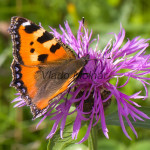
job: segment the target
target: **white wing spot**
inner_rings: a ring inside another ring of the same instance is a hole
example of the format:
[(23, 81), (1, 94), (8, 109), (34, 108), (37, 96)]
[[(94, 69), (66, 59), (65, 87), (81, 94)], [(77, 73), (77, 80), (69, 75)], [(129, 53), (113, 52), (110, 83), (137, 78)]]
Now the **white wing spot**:
[(29, 22), (25, 22), (21, 24), (23, 25), (21, 26), (27, 26), (32, 24)]

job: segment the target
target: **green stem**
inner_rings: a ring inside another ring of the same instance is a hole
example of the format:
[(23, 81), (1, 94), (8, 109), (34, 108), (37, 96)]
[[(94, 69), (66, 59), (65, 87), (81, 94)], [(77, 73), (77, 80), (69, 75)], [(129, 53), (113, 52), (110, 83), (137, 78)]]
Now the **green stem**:
[(88, 139), (88, 144), (89, 150), (97, 150), (97, 130), (96, 126), (92, 128)]
[(47, 146), (47, 150), (50, 150), (50, 144), (51, 140), (49, 138)]

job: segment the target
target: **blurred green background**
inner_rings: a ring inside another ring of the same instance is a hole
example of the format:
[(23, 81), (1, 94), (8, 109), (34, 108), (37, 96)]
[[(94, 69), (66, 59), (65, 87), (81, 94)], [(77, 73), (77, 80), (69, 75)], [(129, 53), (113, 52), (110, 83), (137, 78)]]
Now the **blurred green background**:
[[(0, 0), (0, 150), (45, 150), (48, 142), (45, 138), (50, 131), (51, 127), (51, 123), (48, 119), (43, 122), (40, 127), (36, 130), (36, 125), (40, 119), (32, 121), (32, 117), (29, 108), (13, 108), (13, 104), (10, 103), (15, 97), (15, 90), (9, 87), (11, 80), (11, 73), (10, 66), (12, 59), (12, 45), (10, 37), (7, 32), (8, 27), (12, 16), (21, 16), (29, 19), (36, 23), (41, 22), (43, 27), (49, 31), (48, 25), (58, 29), (60, 23), (63, 26), (65, 20), (67, 19), (74, 33), (76, 33), (78, 26), (78, 20), (85, 16), (85, 23), (89, 30), (93, 29), (93, 38), (97, 38), (97, 34), (100, 34), (100, 44), (102, 48), (110, 39), (110, 36), (106, 33), (113, 32), (119, 33), (121, 22), (126, 31), (126, 37), (131, 39), (136, 36), (140, 36), (143, 38), (150, 38), (150, 1), (146, 0), (65, 0)], [(150, 130), (146, 129), (136, 128), (138, 135), (138, 139), (134, 136), (130, 129), (126, 128), (132, 138), (132, 141), (128, 140), (123, 133), (120, 127), (114, 126), (108, 126), (110, 139), (107, 140), (100, 129), (98, 129), (98, 150), (137, 150), (148, 150), (150, 147)], [(132, 94), (140, 88), (133, 83), (132, 82), (126, 90), (128, 94)], [(149, 98), (145, 101), (140, 103), (141, 105), (150, 106)], [(116, 107), (114, 101), (108, 111), (109, 112), (113, 111), (113, 106)], [(83, 149), (87, 149), (87, 141), (81, 145)], [(83, 126), (80, 136), (84, 133), (85, 128)], [(150, 49), (146, 50), (149, 54)], [(77, 150), (77, 147), (73, 148)]]

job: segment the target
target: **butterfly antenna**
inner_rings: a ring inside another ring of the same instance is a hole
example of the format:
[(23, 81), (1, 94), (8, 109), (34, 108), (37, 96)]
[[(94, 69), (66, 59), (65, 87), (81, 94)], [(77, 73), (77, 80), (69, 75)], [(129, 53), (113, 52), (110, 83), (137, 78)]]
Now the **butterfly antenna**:
[(85, 20), (84, 16), (83, 18), (82, 16), (82, 21), (84, 27)]

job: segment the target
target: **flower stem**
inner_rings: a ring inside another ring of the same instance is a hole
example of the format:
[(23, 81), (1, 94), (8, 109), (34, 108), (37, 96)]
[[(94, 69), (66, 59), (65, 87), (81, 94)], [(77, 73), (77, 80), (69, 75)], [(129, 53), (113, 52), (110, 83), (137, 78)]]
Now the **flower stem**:
[(89, 150), (97, 150), (97, 129), (95, 125), (94, 127), (92, 127), (88, 140), (88, 144)]
[(50, 144), (51, 140), (49, 138), (47, 146), (47, 150), (50, 150)]

